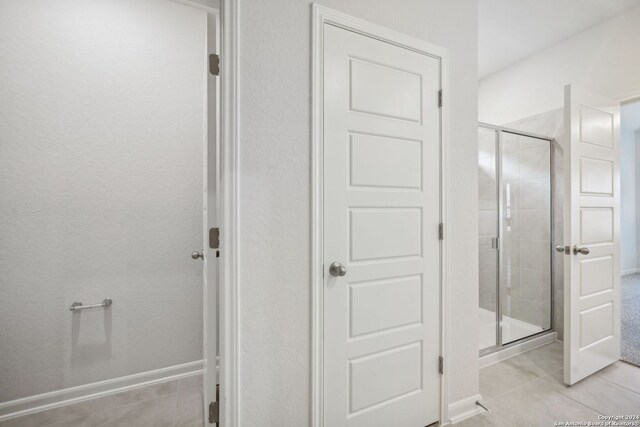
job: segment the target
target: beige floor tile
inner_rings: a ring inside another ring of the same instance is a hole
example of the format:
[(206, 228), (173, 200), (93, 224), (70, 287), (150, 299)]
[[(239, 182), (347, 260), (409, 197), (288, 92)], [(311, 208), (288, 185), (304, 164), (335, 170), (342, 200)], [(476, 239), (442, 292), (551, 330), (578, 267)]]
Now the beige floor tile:
[(175, 380), (147, 386), (125, 391), (120, 393), (109, 395), (96, 399), (96, 411), (106, 410), (113, 407), (128, 404), (142, 402), (148, 400), (175, 395), (177, 391), (178, 380)]
[(595, 374), (606, 380), (633, 391), (640, 394), (640, 367), (621, 361), (619, 361)]
[(192, 381), (179, 384), (174, 420), (174, 426), (181, 427), (202, 426), (204, 418), (204, 407), (203, 396), (202, 381)]
[(640, 409), (640, 368), (624, 362), (618, 362), (590, 377), (570, 387), (564, 386), (562, 373), (563, 357), (563, 344), (558, 341), (480, 370), (480, 386), (482, 395), (490, 398), (485, 401), (491, 412), (471, 418), (458, 425), (466, 427), (479, 426), (552, 426), (555, 421), (596, 421), (599, 414), (609, 415), (618, 414), (636, 414)]
[(536, 379), (538, 375), (525, 371), (514, 365), (501, 362), (481, 369), (479, 374), (480, 384), (480, 391), (483, 396), (492, 398), (524, 385)]
[(563, 377), (562, 370), (551, 376), (551, 380), (557, 383), (561, 393), (566, 396), (604, 415), (636, 414), (640, 414), (640, 394), (631, 391), (627, 389), (603, 379), (599, 376), (593, 375), (569, 387), (563, 385)]
[(178, 380), (157, 384), (102, 397), (71, 405), (40, 412), (0, 422), (0, 427), (115, 427), (128, 426), (143, 427), (150, 426), (157, 427), (170, 426), (202, 426), (204, 417), (202, 389), (203, 383), (202, 374)]
[(95, 400), (89, 400), (87, 401), (51, 409), (0, 422), (0, 427), (38, 427), (54, 425), (64, 425), (64, 423), (90, 415), (94, 411)]
[(559, 392), (560, 385), (549, 377), (542, 377), (509, 393), (504, 394), (492, 400), (493, 411), (499, 416), (509, 420), (513, 426), (530, 426), (534, 427), (545, 426), (553, 426), (555, 421), (596, 421), (599, 413), (584, 405), (575, 401)]
[(511, 421), (493, 412), (485, 412), (472, 417), (455, 424), (455, 427), (513, 427)]
[(553, 373), (563, 368), (563, 352), (562, 343), (554, 342), (554, 343), (537, 348), (515, 357), (508, 359), (502, 363), (518, 368), (537, 377), (545, 376)]
[(86, 415), (81, 417), (69, 420), (62, 421), (58, 423), (53, 424), (47, 427), (92, 427), (91, 419), (91, 415)]
[(91, 423), (91, 427), (173, 427), (173, 422), (176, 403), (176, 394), (171, 395), (139, 402), (120, 405), (98, 411), (92, 416)]

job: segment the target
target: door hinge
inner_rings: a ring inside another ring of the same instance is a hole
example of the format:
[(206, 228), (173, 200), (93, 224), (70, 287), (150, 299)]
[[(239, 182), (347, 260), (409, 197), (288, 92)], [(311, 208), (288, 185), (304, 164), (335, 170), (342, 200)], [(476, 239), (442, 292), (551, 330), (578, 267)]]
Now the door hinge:
[(438, 107), (442, 107), (443, 105), (443, 91), (441, 90), (439, 90), (438, 95)]
[(208, 419), (209, 423), (213, 423), (218, 424), (219, 422), (219, 384), (217, 384), (216, 387), (216, 401), (212, 402), (210, 402), (209, 407), (209, 412)]
[(219, 421), (219, 410), (218, 403), (217, 401), (215, 402), (210, 402), (209, 409), (209, 423), (213, 423), (217, 424)]
[(439, 240), (444, 240), (444, 225), (445, 224), (441, 223), (439, 225), (439, 230), (438, 232), (439, 236)]
[(217, 76), (219, 75), (220, 69), (220, 59), (219, 55), (215, 54), (210, 54), (209, 57), (209, 70), (212, 75)]
[(438, 370), (440, 374), (443, 374), (444, 372), (444, 360), (442, 356), (439, 356), (438, 366)]
[(219, 232), (220, 234), (219, 228), (215, 227), (216, 228), (211, 228), (209, 231), (209, 245), (211, 249), (218, 249), (219, 247)]
[[(211, 228), (209, 231), (209, 247), (212, 249), (219, 249), (219, 235), (220, 233), (219, 228), (215, 227), (216, 228)], [(219, 250), (216, 250), (216, 257), (219, 257)]]
[(500, 241), (498, 237), (492, 237), (491, 239), (491, 243), (492, 249), (496, 249), (499, 250), (500, 248)]

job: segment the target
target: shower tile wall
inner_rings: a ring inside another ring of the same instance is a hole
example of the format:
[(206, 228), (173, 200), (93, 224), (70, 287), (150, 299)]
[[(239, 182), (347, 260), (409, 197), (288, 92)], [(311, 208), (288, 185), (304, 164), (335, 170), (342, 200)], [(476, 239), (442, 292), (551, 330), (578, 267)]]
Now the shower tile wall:
[(478, 183), (479, 209), (479, 303), (481, 308), (495, 312), (496, 308), (497, 252), (492, 248), (491, 239), (497, 236), (497, 193), (496, 170), (496, 154), (495, 150), (496, 140), (494, 131), (480, 128), (478, 133), (479, 155)]
[[(547, 136), (554, 138), (555, 142), (552, 147), (553, 153), (553, 162), (552, 166), (553, 176), (553, 242), (552, 247), (563, 244), (563, 143), (564, 129), (563, 108), (532, 116), (515, 122), (505, 124), (506, 127)], [(559, 340), (563, 340), (563, 312), (564, 290), (563, 276), (564, 268), (564, 255), (553, 252), (552, 258), (553, 268), (552, 278), (553, 286), (553, 302), (554, 328), (558, 335)]]

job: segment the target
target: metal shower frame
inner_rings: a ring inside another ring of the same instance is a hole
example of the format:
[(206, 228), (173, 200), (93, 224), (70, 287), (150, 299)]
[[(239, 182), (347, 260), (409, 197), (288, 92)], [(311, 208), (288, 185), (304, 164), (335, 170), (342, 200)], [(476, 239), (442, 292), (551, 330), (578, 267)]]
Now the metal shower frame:
[[(495, 152), (496, 162), (495, 167), (498, 204), (497, 228), (498, 232), (498, 267), (496, 273), (496, 341), (495, 345), (480, 350), (480, 357), (485, 356), (539, 337), (555, 332), (554, 297), (555, 291), (553, 257), (554, 229), (553, 225), (554, 213), (554, 196), (555, 168), (554, 147), (555, 139), (551, 137), (500, 126), (479, 122), (477, 127), (494, 131), (495, 135)], [(501, 271), (503, 263), (502, 238), (503, 234), (504, 196), (502, 190), (503, 185), (502, 162), (502, 137), (505, 133), (548, 141), (550, 145), (550, 234), (549, 242), (550, 278), (550, 328), (508, 343), (503, 343), (502, 328), (502, 301), (504, 297), (504, 289)]]

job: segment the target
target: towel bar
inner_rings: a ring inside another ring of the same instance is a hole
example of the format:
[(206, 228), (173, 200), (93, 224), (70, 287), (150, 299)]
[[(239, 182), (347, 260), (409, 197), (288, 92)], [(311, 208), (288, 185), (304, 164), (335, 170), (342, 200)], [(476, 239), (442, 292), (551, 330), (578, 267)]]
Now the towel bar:
[(69, 307), (70, 311), (78, 311), (86, 309), (100, 308), (104, 308), (108, 307), (112, 304), (112, 300), (110, 299), (105, 299), (101, 302), (103, 303), (87, 305), (83, 305), (82, 302), (75, 302)]

